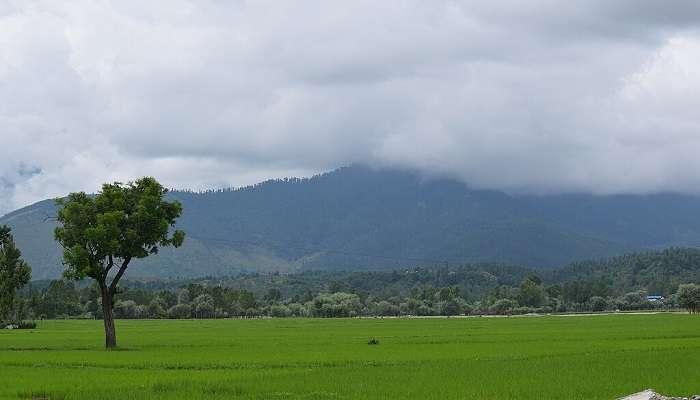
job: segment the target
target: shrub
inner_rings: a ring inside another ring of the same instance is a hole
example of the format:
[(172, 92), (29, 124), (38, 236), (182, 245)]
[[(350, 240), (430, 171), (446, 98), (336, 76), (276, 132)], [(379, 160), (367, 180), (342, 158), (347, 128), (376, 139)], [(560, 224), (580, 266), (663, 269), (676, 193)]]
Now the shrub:
[(17, 324), (18, 329), (36, 329), (37, 325), (36, 322), (32, 321), (22, 321)]
[(259, 309), (252, 307), (247, 309), (246, 309), (243, 314), (245, 317), (250, 318), (257, 317), (261, 315), (261, 313)]
[(379, 340), (375, 338), (373, 338), (368, 341), (368, 345), (377, 345), (379, 344)]
[[(437, 304), (437, 306), (440, 315), (444, 315), (448, 316), (455, 315), (459, 315), (465, 312), (468, 308), (465, 301), (462, 298), (456, 297), (446, 301), (442, 301)], [(471, 308), (468, 309), (471, 311)]]
[(361, 303), (359, 297), (355, 294), (339, 292), (331, 294), (320, 294), (307, 304), (313, 316), (324, 317), (348, 317), (352, 315), (357, 315), (361, 309)]
[(206, 302), (197, 303), (195, 307), (195, 314), (196, 318), (211, 318), (215, 316), (215, 309), (212, 303)]
[(168, 318), (176, 319), (191, 318), (192, 310), (190, 306), (186, 304), (178, 304), (167, 310)]
[(590, 309), (593, 311), (603, 311), (607, 308), (608, 304), (604, 297), (597, 296), (592, 296), (589, 301), (590, 305)]
[(125, 301), (118, 301), (114, 306), (114, 313), (116, 318), (131, 319), (136, 318), (136, 303), (132, 300), (127, 300)]
[(155, 297), (148, 305), (148, 314), (150, 318), (162, 318), (167, 317), (166, 306), (165, 302), (159, 297)]
[(135, 309), (135, 313), (134, 317), (140, 319), (145, 319), (149, 317), (148, 308), (147, 306), (143, 305), (137, 305)]
[(36, 329), (37, 324), (33, 321), (19, 321), (21, 322), (11, 323), (6, 323), (0, 322), (0, 329)]
[(288, 317), (292, 315), (292, 314), (290, 310), (287, 306), (283, 305), (271, 305), (268, 312), (270, 316), (275, 317)]
[(492, 313), (502, 315), (511, 313), (518, 305), (515, 301), (508, 299), (499, 299), (494, 302), (488, 310)]
[(620, 298), (617, 303), (618, 308), (625, 310), (637, 310), (650, 308), (650, 302), (647, 301), (647, 293), (644, 291), (636, 291), (627, 293)]
[(292, 303), (288, 305), (288, 307), (292, 315), (295, 316), (301, 317), (308, 316), (308, 311), (304, 306), (304, 305), (297, 303)]
[(435, 315), (435, 311), (428, 305), (426, 304), (423, 304), (419, 305), (416, 311), (417, 315), (422, 316), (428, 316)]
[(399, 315), (399, 307), (396, 306), (386, 301), (381, 301), (375, 305), (376, 314), (380, 316), (395, 316)]

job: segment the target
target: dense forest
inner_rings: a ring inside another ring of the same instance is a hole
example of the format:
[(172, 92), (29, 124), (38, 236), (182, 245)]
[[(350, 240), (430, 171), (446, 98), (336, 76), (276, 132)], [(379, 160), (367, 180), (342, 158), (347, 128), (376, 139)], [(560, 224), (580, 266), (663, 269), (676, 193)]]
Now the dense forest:
[[(312, 270), (342, 271), (349, 270), (378, 271), (448, 263), (502, 263), (525, 266), (540, 271), (559, 267), (575, 261), (604, 258), (641, 250), (700, 244), (700, 202), (697, 197), (671, 194), (606, 196), (572, 195), (524, 196), (471, 188), (458, 181), (423, 176), (406, 171), (382, 170), (353, 166), (305, 179), (289, 179), (269, 181), (245, 188), (204, 192), (172, 191), (169, 196), (180, 200), (184, 211), (177, 225), (189, 235), (183, 247), (175, 251), (166, 249), (156, 256), (135, 263), (128, 273), (130, 277), (191, 278), (206, 276), (232, 276), (247, 272), (278, 272), (287, 274)], [(55, 205), (51, 199), (0, 217), (0, 223), (11, 226), (16, 240), (36, 279), (55, 279), (61, 276), (60, 250), (53, 239)]]
[[(663, 251), (638, 253), (595, 261), (578, 262), (560, 270), (539, 272), (523, 267), (492, 264), (442, 265), (423, 268), (409, 268), (386, 271), (307, 271), (299, 273), (249, 273), (223, 278), (136, 280), (124, 281), (116, 297), (115, 312), (118, 318), (196, 318), (273, 316), (277, 317), (300, 316), (327, 317), (422, 315), (505, 314), (659, 309), (680, 308), (676, 292), (682, 283), (700, 283), (700, 250), (671, 248)], [(99, 293), (89, 282), (55, 281), (35, 281), (20, 292), (23, 318), (100, 318)], [(650, 300), (648, 294), (664, 298)]]

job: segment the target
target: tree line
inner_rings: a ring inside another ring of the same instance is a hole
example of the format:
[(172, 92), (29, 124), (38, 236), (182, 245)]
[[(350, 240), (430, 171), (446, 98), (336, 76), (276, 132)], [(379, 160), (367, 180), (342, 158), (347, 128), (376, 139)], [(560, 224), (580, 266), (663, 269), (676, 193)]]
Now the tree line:
[[(686, 309), (696, 314), (700, 309), (700, 286), (693, 284), (681, 284), (676, 292), (661, 299), (648, 300), (648, 292), (640, 290), (614, 295), (605, 286), (574, 281), (563, 284), (546, 284), (538, 277), (533, 275), (526, 278), (517, 286), (500, 285), (487, 292), (479, 300), (469, 301), (459, 286), (434, 287), (430, 285), (414, 287), (407, 296), (385, 294), (351, 289), (334, 280), (319, 292), (301, 288), (300, 293), (289, 297), (283, 295), (284, 291), (272, 284), (261, 292), (225, 286), (236, 282), (236, 278), (220, 281), (217, 285), (207, 281), (196, 283), (191, 282), (174, 288), (158, 289), (128, 284), (117, 291), (113, 307), (114, 317), (124, 319), (160, 319), (256, 317), (320, 317), (401, 316), (509, 315), (543, 313)], [(104, 317), (99, 286), (92, 284), (79, 284), (65, 280), (56, 280), (43, 287), (30, 286), (21, 291), (17, 302), (19, 315), (31, 319), (78, 318), (91, 319)]]

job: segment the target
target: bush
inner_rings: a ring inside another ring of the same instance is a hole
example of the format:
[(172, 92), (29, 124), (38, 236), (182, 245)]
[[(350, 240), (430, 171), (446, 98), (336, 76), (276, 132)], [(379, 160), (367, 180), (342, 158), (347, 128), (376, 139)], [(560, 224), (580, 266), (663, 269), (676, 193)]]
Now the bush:
[(167, 317), (166, 306), (165, 302), (159, 297), (155, 297), (148, 305), (148, 314), (150, 318), (162, 318)]
[(313, 316), (322, 317), (349, 317), (358, 314), (361, 309), (361, 303), (359, 297), (355, 294), (339, 292), (331, 294), (321, 294), (314, 298), (307, 306)]
[(259, 309), (254, 307), (252, 307), (247, 309), (246, 309), (243, 314), (246, 318), (252, 318), (261, 316), (261, 313)]
[(590, 305), (590, 309), (593, 311), (603, 311), (608, 307), (608, 303), (605, 298), (598, 296), (592, 296), (589, 301)]
[(368, 345), (377, 345), (379, 344), (379, 340), (375, 338), (373, 338), (368, 341)]
[(124, 301), (118, 301), (114, 306), (114, 313), (116, 318), (128, 319), (132, 319), (136, 317), (136, 303), (132, 300), (128, 300)]
[(522, 307), (517, 307), (512, 309), (510, 313), (517, 315), (533, 314), (540, 313), (541, 313), (541, 309), (539, 308), (524, 306), (520, 306)]
[(135, 309), (135, 313), (134, 317), (140, 319), (145, 319), (149, 317), (148, 308), (147, 306), (143, 305), (137, 305)]
[(498, 299), (489, 307), (489, 311), (492, 313), (501, 315), (510, 314), (514, 309), (518, 307), (517, 302), (509, 299)]
[(617, 300), (617, 304), (619, 309), (626, 310), (636, 310), (647, 309), (651, 308), (651, 304), (647, 300), (647, 293), (644, 291), (636, 291), (627, 293)]
[(288, 317), (292, 315), (292, 313), (288, 307), (284, 305), (271, 305), (268, 312), (270, 316), (275, 317)]
[(399, 307), (396, 306), (386, 301), (381, 301), (376, 304), (375, 310), (377, 315), (382, 316), (395, 316), (399, 315)]
[(435, 312), (429, 305), (425, 304), (420, 304), (422, 305), (419, 305), (416, 311), (417, 315), (422, 316), (429, 316), (437, 314)]
[(20, 329), (36, 329), (37, 325), (36, 322), (32, 321), (22, 321), (17, 324), (19, 330)]
[(10, 322), (6, 323), (0, 322), (0, 329), (36, 329), (37, 324), (33, 321), (22, 321), (18, 322)]
[(211, 318), (215, 316), (215, 308), (212, 303), (206, 302), (197, 303), (195, 307), (195, 314), (196, 318)]
[(209, 294), (201, 294), (192, 301), (192, 305), (194, 308), (195, 318), (211, 318), (215, 315), (215, 311), (214, 300)]
[(190, 306), (186, 304), (178, 304), (167, 310), (168, 318), (175, 319), (180, 319), (191, 318), (192, 310)]
[(288, 305), (288, 307), (292, 316), (303, 317), (308, 316), (308, 311), (304, 305), (297, 303), (292, 303)]
[[(459, 315), (465, 312), (468, 308), (465, 301), (461, 298), (457, 297), (446, 301), (442, 301), (437, 304), (437, 306), (440, 315), (450, 316), (453, 315)], [(468, 310), (471, 311), (471, 308)]]

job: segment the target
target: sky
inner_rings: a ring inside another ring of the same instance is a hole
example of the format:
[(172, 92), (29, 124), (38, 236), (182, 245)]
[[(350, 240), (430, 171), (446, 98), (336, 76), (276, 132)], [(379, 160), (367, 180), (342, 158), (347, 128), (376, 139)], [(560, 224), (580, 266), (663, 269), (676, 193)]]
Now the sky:
[(695, 0), (477, 1), (406, 0), (300, 1), (62, 1), (0, 0), (0, 215), (39, 200), (81, 190), (95, 192), (103, 181), (125, 181), (146, 175), (154, 176), (168, 187), (198, 189), (247, 185), (273, 177), (306, 176), (353, 163), (416, 170), (426, 175), (456, 178), (474, 187), (518, 193), (610, 193), (700, 192), (700, 2)]

